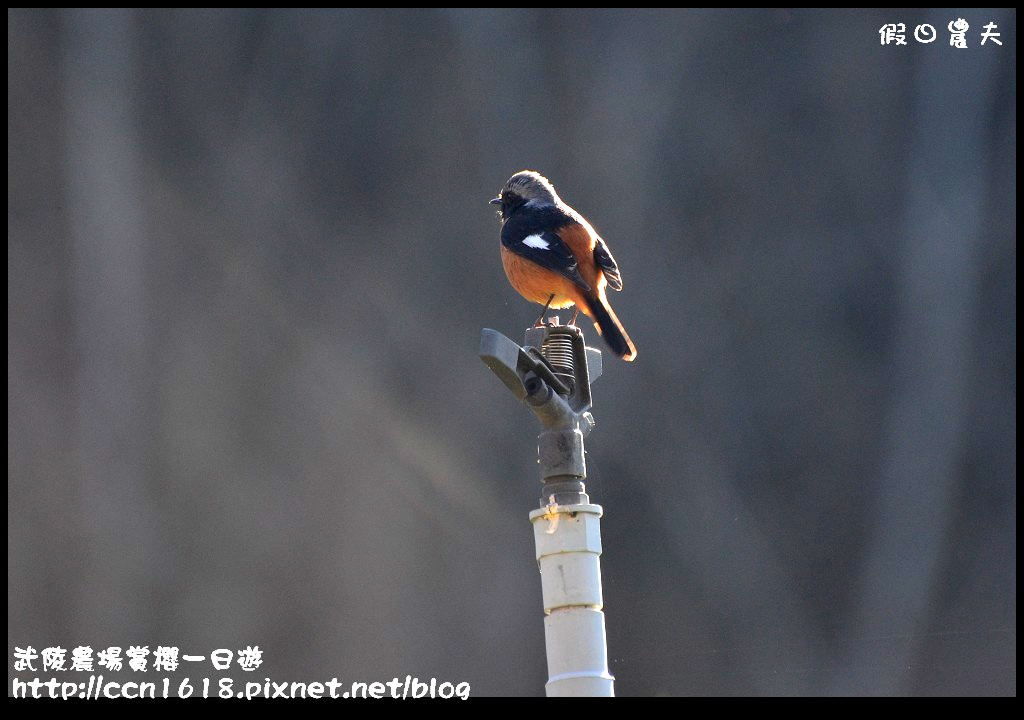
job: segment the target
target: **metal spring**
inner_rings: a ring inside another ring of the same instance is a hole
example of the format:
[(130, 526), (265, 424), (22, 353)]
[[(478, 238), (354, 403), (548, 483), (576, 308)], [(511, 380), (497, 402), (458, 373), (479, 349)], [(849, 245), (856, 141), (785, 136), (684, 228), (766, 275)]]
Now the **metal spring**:
[(571, 388), (574, 383), (575, 373), (573, 343), (570, 335), (561, 333), (549, 333), (543, 342), (541, 351), (546, 360), (550, 363), (556, 375), (561, 379), (566, 380)]

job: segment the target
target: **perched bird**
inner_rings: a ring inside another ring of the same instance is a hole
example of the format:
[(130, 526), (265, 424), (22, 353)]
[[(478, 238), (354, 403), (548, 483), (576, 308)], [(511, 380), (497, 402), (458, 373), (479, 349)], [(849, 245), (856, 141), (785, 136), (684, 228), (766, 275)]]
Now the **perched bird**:
[(510, 177), (499, 195), (489, 202), (500, 206), (498, 213), (501, 223), (501, 253), (504, 269), (512, 286), (526, 299), (545, 306), (536, 324), (541, 324), (549, 308), (560, 309), (573, 306), (594, 320), (599, 332), (615, 354), (627, 361), (636, 358), (637, 350), (607, 301), (606, 287), (621, 291), (622, 281), (619, 269), (607, 245), (582, 216), (560, 198), (547, 178), (534, 171), (521, 171)]

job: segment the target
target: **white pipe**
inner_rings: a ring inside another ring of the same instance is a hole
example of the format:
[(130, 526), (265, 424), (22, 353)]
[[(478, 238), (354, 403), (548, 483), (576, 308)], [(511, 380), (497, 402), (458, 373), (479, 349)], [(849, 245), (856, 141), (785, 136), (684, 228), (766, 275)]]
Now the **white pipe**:
[(593, 504), (553, 505), (531, 512), (529, 516), (534, 528), (536, 554), (541, 574), (549, 680), (545, 686), (548, 697), (576, 697), (585, 696), (610, 697), (614, 695), (614, 679), (608, 671), (600, 565), (601, 546), (600, 527), (601, 507)]

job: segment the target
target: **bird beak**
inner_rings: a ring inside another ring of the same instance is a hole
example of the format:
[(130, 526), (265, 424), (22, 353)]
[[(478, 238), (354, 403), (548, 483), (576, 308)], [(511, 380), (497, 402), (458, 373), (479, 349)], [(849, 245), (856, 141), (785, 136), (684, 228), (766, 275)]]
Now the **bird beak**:
[(490, 200), (489, 203), (493, 205), (498, 204), (498, 205), (502, 204), (502, 199), (500, 196)]

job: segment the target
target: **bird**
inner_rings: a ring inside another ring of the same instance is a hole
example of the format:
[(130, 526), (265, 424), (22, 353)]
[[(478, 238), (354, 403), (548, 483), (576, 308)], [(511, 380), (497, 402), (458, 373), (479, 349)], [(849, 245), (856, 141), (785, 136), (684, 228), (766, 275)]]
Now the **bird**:
[(584, 217), (561, 199), (548, 179), (536, 171), (524, 170), (512, 175), (497, 196), (489, 202), (499, 206), (497, 213), (501, 222), (500, 249), (503, 267), (510, 283), (526, 300), (543, 305), (544, 309), (534, 326), (541, 326), (549, 309), (564, 309), (575, 305), (576, 312), (569, 324), (574, 324), (580, 310), (591, 319), (611, 350), (623, 360), (633, 361), (637, 354), (636, 348), (608, 302), (606, 287), (619, 291), (623, 286), (621, 272), (607, 244)]

